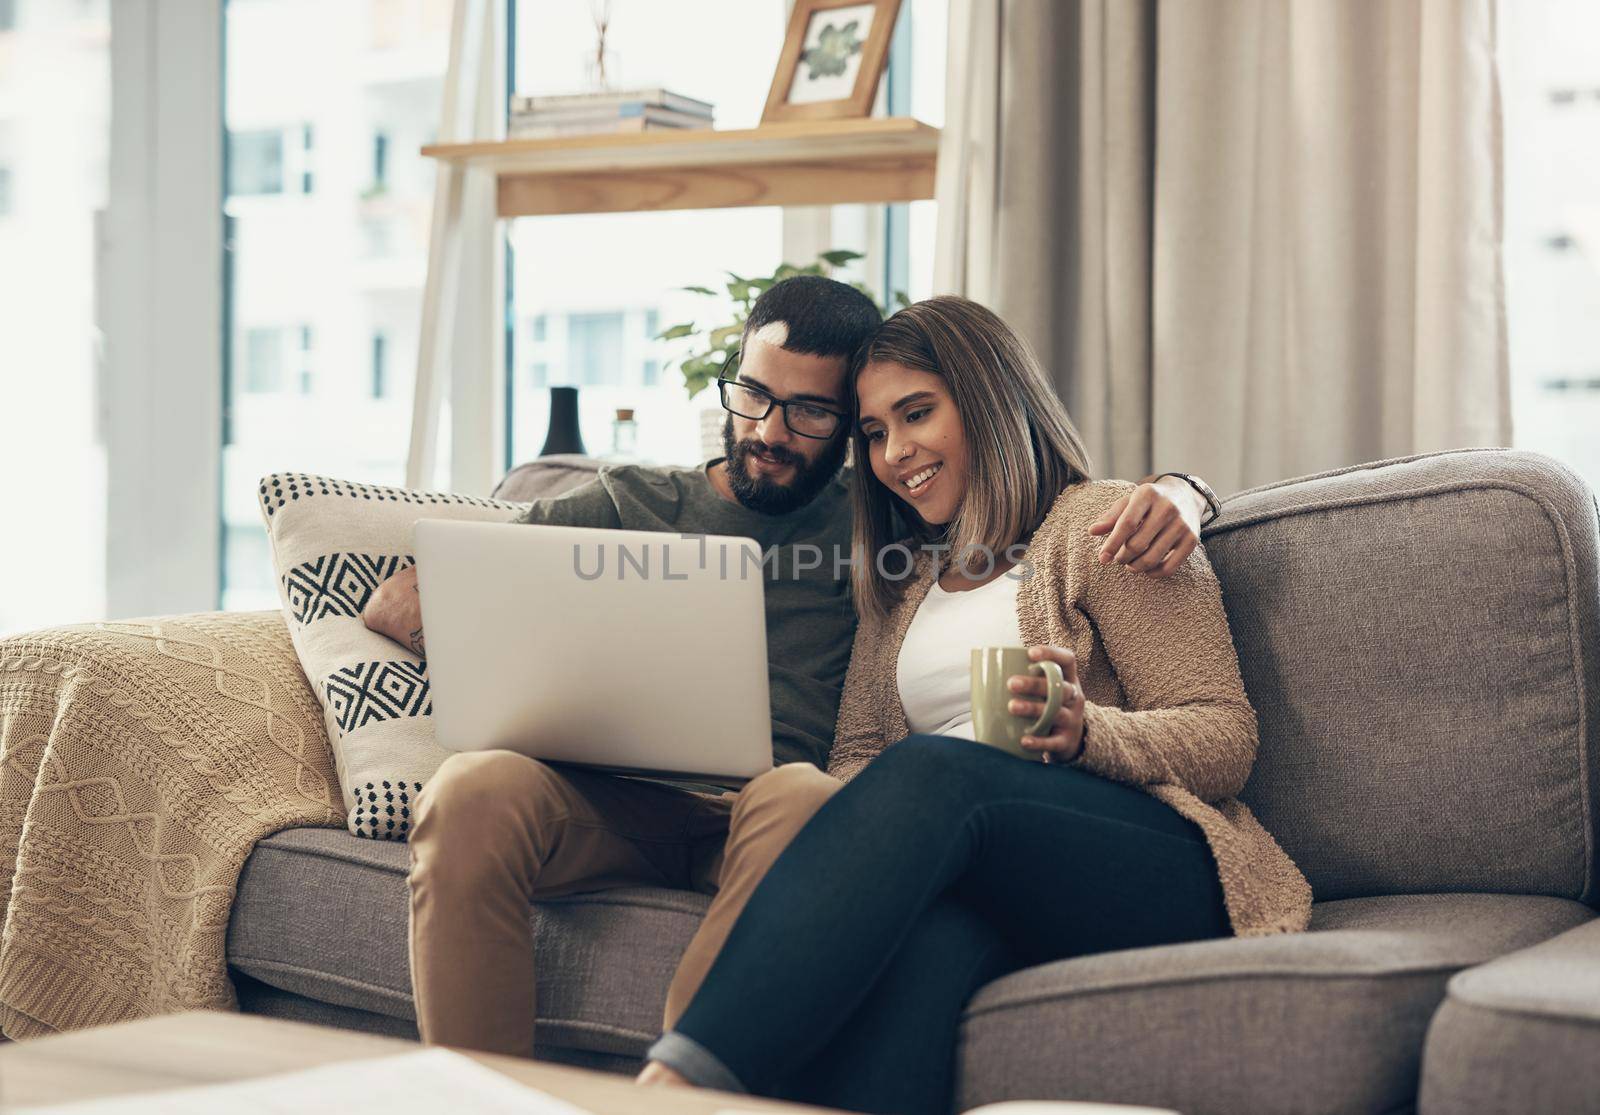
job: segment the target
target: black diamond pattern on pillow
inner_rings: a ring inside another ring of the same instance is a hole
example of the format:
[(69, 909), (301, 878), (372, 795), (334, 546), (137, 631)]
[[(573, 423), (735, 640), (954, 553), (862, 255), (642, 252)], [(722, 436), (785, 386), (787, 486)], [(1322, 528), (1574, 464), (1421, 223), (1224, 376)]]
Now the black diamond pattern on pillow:
[(331, 616), (358, 617), (377, 585), (415, 562), (411, 555), (404, 556), (332, 553), (298, 565), (282, 577), (286, 594), (294, 619), (303, 625)]
[(414, 716), (431, 716), (431, 702), (424, 662), (400, 660), (362, 663), (336, 671), (324, 683), (328, 702), (342, 735), (372, 722)]

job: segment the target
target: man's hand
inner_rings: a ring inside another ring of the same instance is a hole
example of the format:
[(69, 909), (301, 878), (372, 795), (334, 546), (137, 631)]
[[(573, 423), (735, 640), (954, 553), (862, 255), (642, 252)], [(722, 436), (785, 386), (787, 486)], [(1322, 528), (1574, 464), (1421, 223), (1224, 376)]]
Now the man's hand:
[(1099, 562), (1127, 564), (1136, 571), (1164, 579), (1174, 573), (1199, 543), (1200, 520), (1206, 508), (1205, 501), (1195, 489), (1178, 477), (1162, 477), (1158, 481), (1142, 483), (1132, 492), (1116, 501), (1089, 529), (1090, 535), (1110, 534), (1099, 553)]
[(367, 627), (396, 641), (420, 657), (425, 657), (420, 601), (417, 585), (417, 573), (414, 565), (403, 569), (377, 586), (363, 609), (362, 618)]

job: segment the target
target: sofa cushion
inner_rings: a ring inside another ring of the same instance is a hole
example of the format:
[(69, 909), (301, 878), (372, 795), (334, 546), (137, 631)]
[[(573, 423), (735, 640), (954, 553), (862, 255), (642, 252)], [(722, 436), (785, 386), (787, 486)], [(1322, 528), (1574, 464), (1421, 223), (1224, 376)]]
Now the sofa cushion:
[(957, 1110), (1008, 1099), (1066, 1098), (1172, 1107), (1194, 1115), (1251, 1111), (1390, 1111), (1413, 1102), (1425, 1029), (1452, 973), (1562, 932), (1594, 916), (1582, 903), (1550, 897), (1457, 894), (1350, 899), (1317, 904), (1308, 933), (1243, 939), (1234, 938), (1081, 957), (1019, 972), (990, 984), (974, 998), (962, 1027)]
[[(269, 985), (329, 1003), (414, 1020), (408, 957), (408, 845), (367, 841), (333, 829), (291, 829), (260, 840), (241, 873), (228, 932), (227, 961), (233, 967)], [(695, 893), (655, 888), (621, 888), (536, 903), (530, 913), (536, 936), (538, 1019), (536, 1040), (542, 1045), (637, 1057), (659, 1033), (667, 988), (679, 959), (700, 922), (709, 899)]]
[(577, 454), (554, 454), (549, 456), (537, 458), (519, 465), (505, 475), (492, 493), (493, 499), (517, 502), (531, 502), (538, 499), (553, 497), (596, 479), (604, 461)]
[(1366, 895), (1472, 891), (1544, 894), (1597, 902), (1596, 803), (1600, 801), (1600, 582), (1595, 495), (1565, 466), (1537, 454), (1507, 450), (1472, 450), (1383, 462), (1259, 488), (1229, 498), (1205, 545), (1221, 582), (1247, 690), (1259, 717), (1261, 748), (1243, 799), (1302, 869), (1320, 900)]
[(1454, 976), (1449, 983), (1447, 997), (1430, 1025), (1425, 1046), (1420, 1110), (1425, 1113), (1528, 1113), (1591, 1110), (1600, 1096), (1600, 921), (1594, 921), (1540, 944)]

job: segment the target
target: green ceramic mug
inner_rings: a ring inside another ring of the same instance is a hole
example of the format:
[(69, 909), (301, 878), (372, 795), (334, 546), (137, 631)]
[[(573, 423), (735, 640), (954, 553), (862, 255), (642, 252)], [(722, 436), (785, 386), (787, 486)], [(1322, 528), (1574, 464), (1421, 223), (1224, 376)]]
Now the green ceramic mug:
[[(971, 704), (975, 739), (1023, 758), (1038, 761), (1039, 753), (1025, 750), (1020, 743), (1022, 736), (1045, 734), (1061, 708), (1065, 690), (1064, 675), (1060, 665), (1053, 661), (1031, 662), (1025, 647), (983, 647), (971, 649)], [(1048, 696), (1043, 714), (1035, 720), (1017, 716), (1008, 711), (1008, 703), (1017, 696), (1007, 688), (1010, 677), (1029, 674), (1046, 677)]]

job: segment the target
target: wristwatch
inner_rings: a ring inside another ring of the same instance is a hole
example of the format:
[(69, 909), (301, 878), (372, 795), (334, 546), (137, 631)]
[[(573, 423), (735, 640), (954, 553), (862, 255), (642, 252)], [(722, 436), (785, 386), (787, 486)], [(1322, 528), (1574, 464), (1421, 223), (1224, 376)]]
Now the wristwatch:
[(1157, 475), (1156, 479), (1168, 476), (1174, 476), (1184, 481), (1203, 497), (1206, 503), (1208, 510), (1206, 515), (1202, 516), (1201, 524), (1203, 528), (1220, 515), (1220, 501), (1213, 489), (1199, 476), (1180, 472), (1165, 472)]

